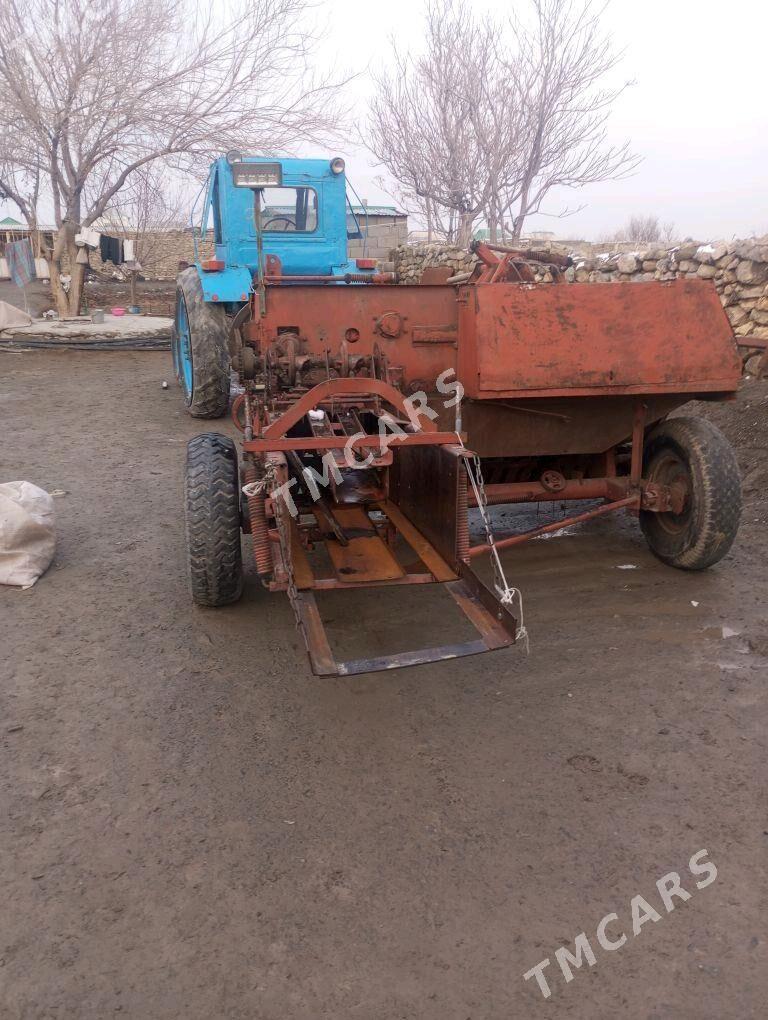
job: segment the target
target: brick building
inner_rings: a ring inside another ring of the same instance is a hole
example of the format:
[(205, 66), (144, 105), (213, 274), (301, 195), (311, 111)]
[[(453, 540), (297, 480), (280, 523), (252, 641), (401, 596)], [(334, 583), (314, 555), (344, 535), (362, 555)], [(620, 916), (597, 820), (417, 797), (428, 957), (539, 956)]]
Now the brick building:
[(360, 206), (352, 206), (354, 216), (350, 213), (347, 218), (348, 232), (356, 232), (358, 223), (363, 239), (349, 239), (348, 246), (350, 259), (365, 256), (384, 261), (390, 260), (392, 250), (407, 243), (408, 229), (407, 215), (392, 206), (366, 205)]

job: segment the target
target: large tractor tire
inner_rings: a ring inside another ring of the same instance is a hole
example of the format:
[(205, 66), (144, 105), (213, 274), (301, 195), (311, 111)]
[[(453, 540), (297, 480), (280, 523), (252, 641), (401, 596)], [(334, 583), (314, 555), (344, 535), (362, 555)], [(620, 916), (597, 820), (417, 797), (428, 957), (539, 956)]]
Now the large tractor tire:
[(224, 308), (205, 301), (197, 268), (192, 267), (180, 272), (177, 282), (173, 338), (172, 342), (174, 369), (183, 391), (188, 411), (194, 417), (213, 419), (223, 416), (227, 411), (230, 387), (230, 359), (228, 349), (228, 322)]
[(195, 437), (188, 443), (185, 485), (185, 509), (189, 575), (192, 597), (198, 605), (216, 607), (236, 602), (242, 594), (243, 577), (240, 530), (240, 490), (236, 448), (231, 439), (216, 433), (207, 433)]
[(665, 563), (685, 570), (702, 570), (719, 561), (729, 550), (737, 533), (742, 506), (740, 474), (732, 447), (719, 429), (705, 419), (682, 417), (664, 420), (649, 433), (645, 444), (643, 477), (650, 481), (683, 487), (686, 495), (682, 513), (640, 511), (640, 525), (648, 544), (655, 555)]

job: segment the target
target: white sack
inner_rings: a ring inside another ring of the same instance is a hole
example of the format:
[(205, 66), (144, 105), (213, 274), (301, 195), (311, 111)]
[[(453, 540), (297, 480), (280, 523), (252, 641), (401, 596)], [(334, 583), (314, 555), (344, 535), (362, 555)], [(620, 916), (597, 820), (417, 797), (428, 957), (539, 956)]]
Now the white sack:
[(50, 565), (55, 552), (54, 499), (49, 493), (27, 481), (0, 482), (0, 584), (31, 587)]
[(22, 327), (30, 325), (32, 321), (31, 317), (24, 311), (4, 301), (0, 301), (0, 330), (3, 330), (15, 327)]

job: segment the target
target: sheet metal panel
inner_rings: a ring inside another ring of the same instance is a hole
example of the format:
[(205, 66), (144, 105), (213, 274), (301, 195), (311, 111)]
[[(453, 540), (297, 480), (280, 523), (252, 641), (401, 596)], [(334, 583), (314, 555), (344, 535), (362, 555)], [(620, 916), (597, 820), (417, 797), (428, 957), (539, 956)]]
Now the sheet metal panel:
[(735, 391), (742, 373), (733, 332), (711, 281), (685, 279), (663, 283), (572, 284), (531, 288), (499, 283), (465, 288), (466, 301), (460, 313), (460, 375), (470, 397), (493, 398), (521, 395), (568, 395), (602, 393), (683, 393)]

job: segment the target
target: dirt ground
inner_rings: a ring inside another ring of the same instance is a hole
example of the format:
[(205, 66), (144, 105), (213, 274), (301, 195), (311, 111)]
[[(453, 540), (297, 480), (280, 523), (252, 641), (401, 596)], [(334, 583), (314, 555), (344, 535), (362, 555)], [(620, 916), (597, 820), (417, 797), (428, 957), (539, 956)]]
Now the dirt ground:
[[(666, 568), (650, 555), (632, 519), (602, 520), (506, 555), (509, 578), (523, 590), (532, 646), (393, 673), (322, 681), (311, 676), (286, 598), (261, 594), (251, 573), (243, 602), (225, 610), (197, 610), (187, 596), (182, 516), (184, 442), (202, 427), (184, 414), (166, 353), (0, 353), (1, 479), (24, 479), (67, 493), (57, 498), (59, 549), (52, 570), (31, 590), (0, 589), (0, 889), (0, 1014), (1, 1018), (180, 1020), (503, 1020), (541, 1017), (586, 1020), (739, 1020), (766, 1016), (766, 681), (768, 638), (765, 487), (768, 458), (768, 383), (750, 383), (738, 403), (710, 411), (739, 445), (748, 494), (743, 526), (732, 555), (707, 573), (691, 575)], [(331, 632), (351, 653), (418, 646), (453, 623), (440, 591), (421, 589), (330, 603)], [(554, 953), (584, 931), (597, 956), (565, 983)], [(672, 870), (692, 896), (668, 914), (654, 883)], [(717, 867), (717, 880), (697, 890), (687, 861), (703, 848)], [(629, 901), (639, 893), (661, 915), (632, 936)], [(608, 936), (629, 935), (616, 952), (599, 947), (595, 928), (609, 911), (617, 914)], [(551, 999), (522, 976), (547, 956)]]

